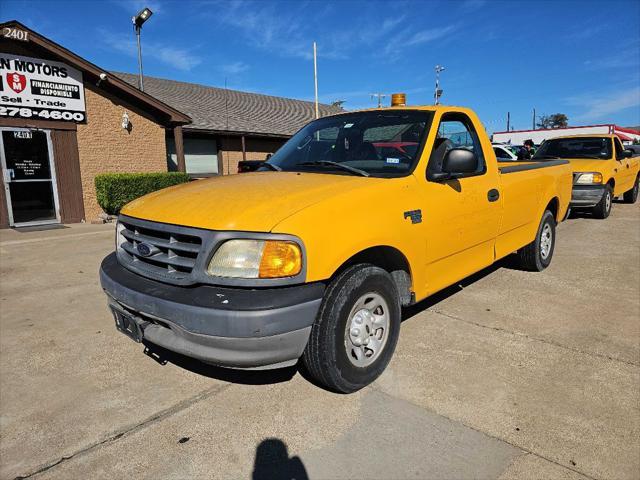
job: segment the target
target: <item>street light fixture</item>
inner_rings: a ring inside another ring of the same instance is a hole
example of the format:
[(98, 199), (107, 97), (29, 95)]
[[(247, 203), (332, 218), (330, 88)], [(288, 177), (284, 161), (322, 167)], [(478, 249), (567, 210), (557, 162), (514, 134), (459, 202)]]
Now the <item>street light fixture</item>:
[(445, 70), (445, 67), (444, 67), (440, 65), (436, 65), (435, 67), (436, 79), (434, 97), (435, 105), (438, 105), (440, 97), (442, 96), (443, 90), (439, 88), (439, 76), (441, 72)]
[(140, 34), (142, 25), (151, 17), (153, 13), (150, 9), (145, 7), (144, 9), (139, 12), (136, 16), (132, 17), (132, 21), (137, 38), (138, 59), (139, 67), (139, 89), (144, 92), (143, 79), (143, 73), (142, 62), (141, 47)]

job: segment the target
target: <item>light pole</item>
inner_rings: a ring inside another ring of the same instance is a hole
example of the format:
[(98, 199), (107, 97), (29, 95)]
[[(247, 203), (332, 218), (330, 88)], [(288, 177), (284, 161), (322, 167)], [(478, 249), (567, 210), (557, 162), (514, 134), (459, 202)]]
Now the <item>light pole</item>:
[(443, 90), (439, 88), (439, 76), (441, 72), (445, 70), (445, 67), (444, 67), (440, 65), (436, 65), (435, 67), (436, 77), (435, 87), (434, 98), (434, 102), (436, 106), (437, 104), (438, 106), (440, 97), (442, 96)]
[(139, 12), (136, 16), (132, 17), (132, 21), (136, 35), (137, 39), (138, 62), (139, 66), (139, 89), (144, 92), (143, 79), (142, 56), (141, 51), (141, 47), (140, 34), (142, 25), (148, 20), (153, 13), (150, 9), (145, 7), (144, 9)]
[(317, 65), (317, 46), (315, 40), (313, 43), (313, 49), (314, 71), (314, 79), (315, 101), (315, 118), (318, 119), (319, 117), (319, 113), (318, 92), (318, 88)]

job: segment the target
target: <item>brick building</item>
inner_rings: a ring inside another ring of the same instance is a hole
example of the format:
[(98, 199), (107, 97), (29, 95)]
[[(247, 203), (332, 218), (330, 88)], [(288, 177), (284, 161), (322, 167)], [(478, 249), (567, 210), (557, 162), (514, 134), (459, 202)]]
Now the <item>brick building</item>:
[[(154, 172), (172, 170), (186, 171), (196, 178), (237, 172), (237, 162), (242, 159), (264, 159), (267, 153), (273, 153), (290, 135), (314, 117), (313, 103), (145, 77), (145, 93), (137, 89), (135, 76), (108, 72), (15, 21), (0, 24), (0, 165), (3, 183), (0, 193), (0, 228), (56, 223), (71, 223), (96, 220), (101, 212), (96, 200), (94, 179), (97, 174), (108, 172)], [(321, 114), (336, 112), (340, 109), (322, 105)]]
[[(145, 92), (190, 116), (192, 121), (183, 128), (187, 172), (193, 175), (234, 174), (240, 160), (264, 160), (268, 153), (274, 153), (291, 135), (315, 117), (315, 107), (313, 102), (304, 101), (225, 89), (145, 76), (144, 81)], [(341, 112), (342, 108), (319, 104), (319, 115), (324, 116)], [(114, 72), (113, 74), (133, 85), (137, 84), (138, 79), (136, 75)], [(170, 157), (175, 153), (173, 136), (167, 135), (168, 152)], [(175, 160), (169, 160), (169, 169), (178, 169)]]

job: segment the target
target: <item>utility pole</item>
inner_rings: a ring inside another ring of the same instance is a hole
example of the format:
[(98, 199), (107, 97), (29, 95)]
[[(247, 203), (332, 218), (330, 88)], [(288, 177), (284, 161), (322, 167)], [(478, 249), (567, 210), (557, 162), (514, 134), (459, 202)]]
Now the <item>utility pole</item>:
[(506, 127), (507, 132), (510, 131), (510, 112), (507, 112), (507, 129)]
[(435, 83), (434, 102), (435, 105), (438, 105), (440, 97), (442, 96), (443, 90), (439, 88), (439, 76), (441, 72), (445, 70), (445, 67), (444, 67), (440, 65), (436, 65), (435, 67), (436, 79)]
[(313, 48), (314, 70), (314, 75), (315, 97), (315, 118), (318, 119), (319, 117), (318, 91), (317, 66), (317, 48), (315, 40), (313, 43)]
[(532, 126), (532, 130), (536, 130), (536, 110), (537, 109), (533, 108), (533, 117)]
[(388, 97), (388, 94), (380, 93), (374, 93), (370, 94), (371, 99), (377, 98), (377, 106), (378, 108), (382, 108), (382, 101), (383, 99)]

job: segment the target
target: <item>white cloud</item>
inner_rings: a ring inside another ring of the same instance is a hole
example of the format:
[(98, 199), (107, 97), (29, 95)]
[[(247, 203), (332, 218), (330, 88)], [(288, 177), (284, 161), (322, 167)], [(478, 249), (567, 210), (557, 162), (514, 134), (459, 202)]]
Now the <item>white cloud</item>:
[(276, 4), (269, 2), (257, 2), (245, 0), (225, 1), (212, 0), (217, 12), (212, 19), (236, 30), (248, 45), (282, 57), (289, 57), (311, 60), (313, 56), (312, 41), (317, 41), (319, 58), (342, 60), (350, 58), (354, 53), (366, 50), (379, 56), (380, 48), (385, 53), (399, 50), (407, 46), (419, 45), (443, 37), (456, 29), (457, 25), (421, 30), (411, 26), (411, 18), (407, 15), (399, 15), (381, 19), (378, 11), (364, 11), (357, 18), (349, 19), (349, 27), (345, 28), (332, 24), (330, 19), (322, 29), (318, 29), (323, 16), (330, 14), (331, 6), (319, 9), (316, 2), (301, 2), (291, 5), (285, 10)]
[[(187, 71), (191, 70), (202, 62), (201, 58), (187, 50), (156, 42), (143, 42), (142, 47), (142, 52), (143, 60), (150, 57), (178, 70)], [(107, 30), (101, 30), (100, 34), (107, 47), (133, 58), (137, 58), (137, 48), (135, 40), (133, 38), (115, 34)]]
[(453, 24), (447, 26), (421, 30), (422, 31), (413, 32), (407, 30), (390, 39), (385, 48), (385, 54), (391, 54), (400, 51), (404, 48), (428, 43), (445, 37), (459, 28), (459, 24)]
[(583, 62), (583, 66), (588, 70), (626, 69), (627, 76), (638, 77), (638, 71), (637, 66), (640, 65), (640, 56), (637, 54), (640, 49), (640, 38), (626, 40), (619, 40), (616, 44), (616, 48), (604, 54), (596, 56)]
[(230, 75), (237, 75), (246, 71), (251, 67), (249, 65), (241, 61), (237, 61), (232, 63), (226, 64), (221, 66), (220, 69), (223, 73)]
[(214, 2), (218, 9), (214, 18), (228, 26), (235, 28), (245, 39), (249, 43), (258, 48), (283, 56), (308, 59), (312, 58), (311, 42), (304, 37), (305, 29), (300, 16), (275, 11), (274, 5), (266, 2), (258, 3), (237, 0), (229, 2)]
[[(640, 57), (638, 54), (638, 47), (624, 49), (617, 52), (598, 57), (584, 62), (584, 66), (589, 70), (598, 70), (615, 69), (635, 67), (640, 64)], [(631, 70), (630, 73), (637, 73), (637, 70)]]
[(613, 121), (612, 116), (627, 109), (640, 107), (640, 87), (636, 86), (625, 90), (619, 90), (605, 95), (597, 96), (596, 94), (575, 96), (566, 99), (567, 104), (584, 108), (583, 112), (573, 118), (578, 121), (593, 121), (604, 120)]
[(595, 36), (607, 29), (608, 25), (604, 23), (600, 23), (595, 25), (589, 26), (581, 26), (580, 28), (576, 28), (572, 31), (563, 36), (566, 40), (573, 41), (584, 40)]
[(466, 0), (461, 3), (461, 8), (467, 12), (469, 12), (477, 10), (485, 6), (486, 2), (486, 0)]
[(188, 52), (187, 50), (159, 44), (149, 44), (145, 49), (146, 53), (168, 65), (183, 71), (189, 71), (199, 65), (202, 61), (199, 57)]

